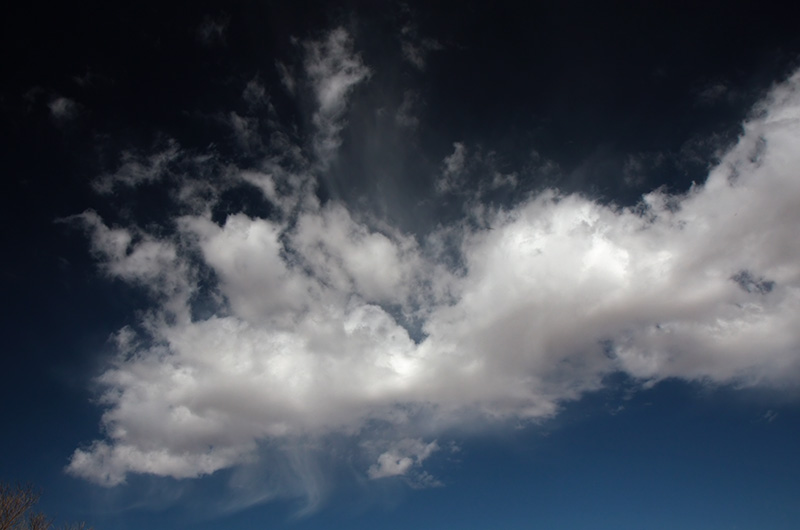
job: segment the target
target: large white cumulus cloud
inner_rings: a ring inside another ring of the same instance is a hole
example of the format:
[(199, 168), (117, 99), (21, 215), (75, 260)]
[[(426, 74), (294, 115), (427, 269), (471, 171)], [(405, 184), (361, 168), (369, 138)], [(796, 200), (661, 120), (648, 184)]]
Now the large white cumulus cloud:
[[(107, 486), (123, 482), (128, 472), (191, 478), (250, 461), (262, 443), (308, 439), (338, 433), (355, 438), (370, 458), (362, 473), (373, 479), (418, 472), (423, 461), (440, 448), (434, 439), (445, 429), (476, 418), (538, 419), (554, 415), (560, 404), (602, 386), (606, 375), (620, 371), (645, 382), (672, 377), (744, 385), (796, 385), (800, 380), (800, 249), (795, 234), (800, 218), (800, 73), (774, 88), (745, 125), (740, 140), (710, 172), (707, 181), (678, 196), (655, 190), (636, 208), (623, 208), (549, 190), (507, 209), (475, 209), (469, 222), (441, 228), (421, 240), (370, 220), (334, 200), (321, 205), (307, 186), (297, 185), (281, 196), (272, 175), (241, 172), (241, 181), (255, 184), (283, 215), (258, 219), (239, 212), (216, 224), (208, 211), (173, 218), (176, 233), (160, 238), (123, 227), (109, 227), (93, 212), (81, 215), (108, 275), (151, 288), (155, 306), (144, 316), (139, 337), (127, 328), (119, 333), (120, 356), (101, 376), (104, 438), (74, 452), (68, 471)], [(324, 43), (308, 48), (321, 107), (316, 118), (325, 139), (339, 132), (324, 123), (341, 121), (350, 87), (368, 74), (358, 59), (324, 60), (325, 49), (337, 56), (350, 54), (347, 34), (335, 33)], [(192, 317), (192, 298), (203, 270), (212, 272), (220, 311), (208, 318)], [(442, 230), (458, 242), (459, 268), (447, 268), (434, 250)], [(424, 425), (416, 425), (413, 411), (426, 410)]]

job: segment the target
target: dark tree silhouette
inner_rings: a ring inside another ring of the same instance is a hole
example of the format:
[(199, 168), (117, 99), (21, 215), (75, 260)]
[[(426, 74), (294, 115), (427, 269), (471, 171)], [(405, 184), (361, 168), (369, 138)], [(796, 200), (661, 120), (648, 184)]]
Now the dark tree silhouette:
[[(12, 486), (0, 482), (0, 530), (50, 530), (54, 528), (53, 522), (44, 513), (34, 511), (34, 507), (40, 497), (40, 492), (30, 484), (23, 485), (19, 484)], [(92, 530), (84, 523), (78, 523), (58, 527), (64, 530)]]

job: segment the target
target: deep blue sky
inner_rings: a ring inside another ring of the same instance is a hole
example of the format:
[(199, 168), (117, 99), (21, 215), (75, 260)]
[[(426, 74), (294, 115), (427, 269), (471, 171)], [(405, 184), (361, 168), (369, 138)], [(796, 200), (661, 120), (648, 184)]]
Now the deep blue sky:
[(799, 147), (800, 40), (792, 14), (766, 2), (708, 3), (695, 7), (469, 2), (431, 8), (424, 3), (246, 2), (172, 4), (11, 6), (1, 24), (4, 71), (0, 84), (3, 358), (0, 392), (0, 480), (41, 485), (41, 508), (59, 521), (85, 520), (97, 528), (566, 528), (795, 528), (799, 525), (800, 335), (793, 324), (800, 290), (794, 229), (800, 207), (795, 161)]

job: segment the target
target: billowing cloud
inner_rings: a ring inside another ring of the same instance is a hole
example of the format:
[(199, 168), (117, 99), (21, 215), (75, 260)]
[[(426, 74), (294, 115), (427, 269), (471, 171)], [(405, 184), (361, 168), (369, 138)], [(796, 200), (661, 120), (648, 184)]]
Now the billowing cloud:
[[(233, 170), (231, 178), (261, 194), (273, 213), (262, 216), (233, 211), (220, 221), (207, 208), (180, 209), (161, 231), (111, 226), (92, 211), (77, 217), (89, 231), (93, 249), (107, 275), (149, 290), (154, 304), (139, 323), (118, 333), (119, 356), (100, 376), (103, 438), (75, 451), (67, 470), (105, 486), (119, 484), (132, 472), (186, 479), (253, 462), (266, 444), (279, 449), (337, 434), (361, 449), (361, 474), (374, 480), (409, 476), (420, 485), (437, 483), (422, 469), (449, 428), (484, 422), (535, 421), (554, 416), (562, 404), (602, 387), (608, 374), (623, 373), (645, 384), (671, 378), (722, 384), (775, 386), (800, 383), (800, 339), (795, 320), (800, 311), (800, 247), (794, 244), (800, 220), (800, 72), (774, 88), (745, 124), (741, 137), (701, 183), (678, 195), (654, 189), (635, 207), (621, 207), (551, 189), (504, 207), (473, 204), (466, 219), (414, 237), (335, 200), (321, 201), (314, 192), (312, 175), (280, 164), (296, 156), (296, 146), (285, 144), (286, 158), (270, 157), (259, 169)], [(316, 99), (314, 157), (323, 163), (334, 155), (350, 91), (369, 75), (343, 29), (307, 46), (306, 68)], [(127, 158), (117, 173), (100, 178), (99, 191), (146, 181), (177, 153)], [(457, 142), (443, 164), (444, 175), (455, 180), (466, 164), (466, 146)], [(202, 291), (213, 310), (201, 319), (193, 310)], [(438, 242), (453, 241), (446, 253)]]

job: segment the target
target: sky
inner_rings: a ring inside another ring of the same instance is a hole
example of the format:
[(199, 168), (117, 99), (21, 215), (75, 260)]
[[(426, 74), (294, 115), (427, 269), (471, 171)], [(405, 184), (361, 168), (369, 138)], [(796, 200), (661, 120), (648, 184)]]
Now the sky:
[(794, 529), (800, 525), (800, 244), (800, 36), (791, 15), (768, 2), (628, 5), (572, 2), (546, 3), (298, 2), (240, 1), (183, 5), (149, 2), (7, 7), (1, 30), (5, 72), (0, 83), (3, 341), (0, 395), (0, 481), (31, 482), (42, 489), (41, 509), (59, 521), (84, 521), (101, 529), (559, 528), (564, 529)]

